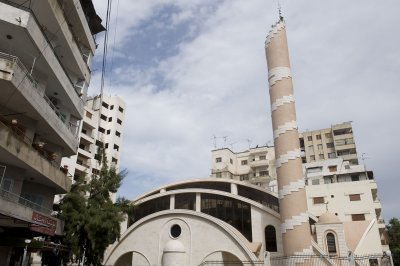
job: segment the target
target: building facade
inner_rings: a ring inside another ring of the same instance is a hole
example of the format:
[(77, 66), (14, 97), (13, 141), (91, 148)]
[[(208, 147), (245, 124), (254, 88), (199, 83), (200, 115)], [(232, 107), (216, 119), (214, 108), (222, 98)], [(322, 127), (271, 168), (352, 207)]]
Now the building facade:
[(62, 165), (75, 180), (78, 176), (85, 177), (86, 182), (90, 181), (92, 174), (99, 173), (101, 166), (97, 156), (99, 146), (105, 147), (104, 148), (108, 166), (114, 166), (118, 171), (120, 163), (120, 154), (122, 143), (126, 104), (120, 97), (116, 96), (99, 95), (94, 97), (90, 97), (86, 100), (84, 116), (80, 127), (78, 136), (79, 140), (79, 145), (77, 150), (77, 154), (66, 158), (62, 158)]
[(96, 46), (93, 35), (104, 29), (89, 0), (83, 5), (78, 1), (65, 1), (46, 0), (40, 1), (0, 1), (0, 87), (1, 91), (0, 110), (0, 265), (11, 263), (22, 263), (23, 249), (32, 245), (39, 249), (44, 244), (35, 242), (33, 237), (43, 237), (63, 234), (63, 222), (52, 216), (54, 194), (65, 193), (69, 190), (72, 180), (60, 166), (61, 157), (74, 155), (78, 147), (78, 128), (84, 112), (84, 100), (91, 76), (90, 65)]
[[(264, 147), (249, 148), (251, 149), (245, 151), (236, 153), (227, 148), (217, 149), (212, 151), (211, 174), (212, 177), (221, 178), (229, 178), (235, 180), (246, 181), (250, 183), (267, 189), (270, 185), (270, 181), (276, 180), (275, 161), (275, 154), (274, 147), (262, 146)], [(270, 168), (274, 169), (270, 172)]]
[(317, 130), (307, 131), (300, 134), (300, 145), (301, 149), (304, 153), (302, 154), (303, 158), (303, 163), (335, 158), (340, 157), (354, 165), (358, 164), (358, 157), (351, 122), (343, 122), (345, 123), (331, 125), (331, 127)]

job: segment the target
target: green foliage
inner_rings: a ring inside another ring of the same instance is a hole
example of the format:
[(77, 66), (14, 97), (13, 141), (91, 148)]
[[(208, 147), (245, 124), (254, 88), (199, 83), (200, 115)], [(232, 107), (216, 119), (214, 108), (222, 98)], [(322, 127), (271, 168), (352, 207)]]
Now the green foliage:
[(391, 218), (393, 219), (390, 219), (389, 223), (386, 227), (389, 238), (389, 244), (391, 252), (392, 252), (394, 264), (396, 266), (400, 265), (400, 220), (396, 218)]
[(118, 239), (120, 232), (120, 222), (123, 221), (124, 213), (130, 213), (131, 208), (127, 199), (119, 199), (114, 203), (111, 198), (112, 194), (117, 192), (126, 173), (125, 171), (117, 173), (115, 167), (108, 167), (105, 155), (104, 150), (100, 149), (98, 154), (101, 154), (102, 166), (98, 175), (93, 175), (91, 181), (86, 185), (83, 177), (78, 179), (69, 192), (60, 203), (61, 217), (65, 222), (63, 244), (70, 247), (70, 258), (81, 259), (85, 253), (85, 265), (101, 265), (104, 252), (108, 246)]

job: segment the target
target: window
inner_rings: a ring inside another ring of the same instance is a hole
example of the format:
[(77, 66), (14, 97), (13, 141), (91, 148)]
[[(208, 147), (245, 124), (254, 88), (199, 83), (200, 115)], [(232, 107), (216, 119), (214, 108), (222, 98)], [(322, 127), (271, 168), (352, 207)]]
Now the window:
[(323, 149), (323, 145), (322, 144), (318, 144), (317, 146), (318, 150), (322, 150)]
[(105, 143), (105, 148), (107, 149), (109, 145), (109, 143)]
[(275, 228), (271, 225), (267, 225), (265, 229), (265, 250), (271, 252), (277, 252), (277, 247), (276, 232)]
[(98, 130), (99, 132), (104, 133), (105, 133), (105, 129), (101, 127), (99, 127)]
[(247, 165), (248, 163), (248, 161), (246, 160), (242, 160), (241, 163), (241, 165)]
[(117, 118), (117, 123), (121, 125), (122, 125), (122, 120), (121, 120)]
[(114, 105), (111, 105), (110, 108), (110, 110), (113, 110), (114, 109)]
[(100, 116), (102, 120), (107, 121), (107, 117), (105, 115), (101, 114), (101, 116)]
[(248, 174), (243, 174), (245, 175), (241, 175), (240, 178), (241, 181), (248, 180), (249, 180), (249, 178)]
[(350, 215), (352, 216), (352, 221), (364, 221), (365, 219), (365, 214), (354, 214)]
[(98, 169), (92, 168), (92, 173), (97, 175), (97, 173), (98, 175), (100, 171)]
[(319, 159), (324, 159), (324, 154), (319, 154)]
[(180, 194), (175, 194), (175, 209), (182, 209), (195, 210), (196, 194), (194, 193), (182, 193)]
[(266, 160), (266, 155), (261, 155), (260, 157), (259, 155), (259, 160)]
[(360, 180), (359, 175), (351, 175), (351, 181), (355, 182), (353, 181), (359, 181)]
[(311, 161), (315, 161), (315, 155), (311, 155), (310, 158)]
[(327, 245), (328, 253), (331, 254), (336, 254), (337, 252), (336, 246), (336, 242), (335, 237), (333, 233), (328, 233), (326, 236)]
[(332, 138), (332, 133), (325, 133), (325, 137), (328, 138)]
[(215, 159), (216, 163), (222, 162), (222, 157), (218, 157)]
[(251, 208), (249, 203), (243, 202), (239, 200), (225, 196), (213, 194), (205, 193), (201, 193), (201, 212), (214, 217), (223, 221), (229, 224), (234, 227), (246, 237), (248, 241), (252, 242), (252, 225)]
[(121, 133), (117, 131), (115, 133), (116, 136), (120, 137), (121, 135)]
[(220, 172), (216, 173), (216, 177), (219, 178), (223, 177), (222, 176), (222, 174), (223, 173)]
[(334, 148), (334, 143), (332, 142), (328, 143), (326, 143), (327, 148)]
[(259, 174), (261, 176), (268, 176), (269, 172), (267, 171), (260, 171)]
[(85, 134), (87, 134), (87, 130), (82, 128), (81, 132)]
[(112, 163), (113, 163), (117, 164), (118, 162), (118, 160), (116, 158), (112, 157)]
[(319, 140), (321, 140), (321, 135), (319, 133), (317, 136), (316, 134), (316, 139)]
[(307, 139), (308, 141), (312, 141), (312, 136), (308, 136)]
[(108, 109), (109, 105), (105, 102), (102, 102), (102, 106)]
[(334, 152), (330, 153), (328, 153), (328, 158), (336, 158), (336, 153)]
[(119, 110), (122, 114), (124, 110), (122, 107), (119, 107)]
[(350, 201), (361, 201), (361, 197), (360, 194), (350, 194), (349, 197)]
[(233, 161), (230, 157), (230, 164), (233, 164)]
[(324, 201), (324, 197), (313, 197), (313, 203), (316, 204), (324, 204), (325, 202)]
[(112, 117), (109, 117), (108, 120), (108, 122), (111, 122), (112, 121)]
[(85, 114), (87, 118), (88, 117), (90, 120), (92, 117), (92, 113), (91, 113), (87, 111), (86, 112)]
[(113, 148), (118, 151), (119, 151), (119, 146), (115, 144), (114, 143), (114, 147)]
[(337, 170), (337, 166), (335, 165), (331, 166), (328, 166), (329, 172), (336, 172)]
[(109, 130), (108, 129), (106, 134), (109, 135), (111, 131)]

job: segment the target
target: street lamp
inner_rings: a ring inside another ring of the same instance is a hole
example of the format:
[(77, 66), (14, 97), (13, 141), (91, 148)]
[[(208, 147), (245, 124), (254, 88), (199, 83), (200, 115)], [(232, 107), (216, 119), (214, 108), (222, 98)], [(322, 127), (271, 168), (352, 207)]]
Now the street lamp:
[(25, 239), (25, 246), (23, 255), (23, 259), (21, 265), (21, 266), (25, 266), (27, 263), (25, 262), (27, 253), (28, 244), (30, 244), (32, 240), (30, 239)]

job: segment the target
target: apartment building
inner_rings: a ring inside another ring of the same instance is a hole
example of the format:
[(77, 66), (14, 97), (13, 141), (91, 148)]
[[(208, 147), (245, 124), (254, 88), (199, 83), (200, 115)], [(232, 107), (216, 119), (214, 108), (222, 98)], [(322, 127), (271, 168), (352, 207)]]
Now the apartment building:
[(96, 46), (93, 35), (104, 29), (99, 18), (96, 14), (91, 1), (85, 1), (83, 5), (78, 1), (39, 0), (35, 1), (7, 1), (1, 0), (0, 5), (0, 84), (1, 92), (0, 107), (0, 265), (7, 265), (11, 263), (22, 263), (24, 247), (35, 246), (36, 250), (41, 249), (45, 243), (31, 240), (35, 237), (62, 235), (64, 222), (52, 216), (52, 210), (54, 195), (67, 192), (71, 185), (72, 180), (60, 166), (61, 158), (75, 154), (79, 145), (78, 131), (84, 112), (84, 101), (91, 74), (90, 65)]
[[(378, 189), (372, 171), (367, 171), (363, 165), (353, 165), (342, 158), (337, 158), (303, 164), (303, 169), (306, 185), (306, 190), (308, 210), (312, 215), (319, 217), (328, 211), (328, 212), (336, 215), (343, 224), (345, 231), (356, 231), (361, 240), (357, 245), (359, 246), (349, 247), (353, 250), (364, 250), (365, 254), (373, 254), (378, 250), (385, 251), (389, 250), (384, 221), (381, 216), (382, 208), (378, 195)], [(360, 238), (364, 234), (363, 240)], [(348, 240), (350, 246), (352, 242)]]
[(343, 122), (345, 123), (331, 125), (331, 127), (322, 129), (304, 132), (300, 134), (300, 147), (303, 152), (303, 163), (335, 158), (338, 157), (342, 158), (350, 163), (354, 165), (358, 164), (357, 152), (351, 122)]
[(87, 99), (85, 106), (85, 113), (79, 131), (79, 144), (77, 154), (66, 158), (62, 158), (62, 165), (75, 179), (79, 176), (85, 176), (86, 181), (90, 181), (92, 174), (97, 174), (100, 170), (101, 166), (97, 156), (99, 144), (104, 147), (108, 165), (115, 167), (118, 171), (120, 163), (120, 151), (121, 151), (126, 103), (120, 97), (116, 96), (98, 95)]
[(274, 147), (263, 146), (261, 147), (257, 147), (241, 152), (236, 153), (227, 148), (217, 149), (212, 151), (212, 172), (210, 176), (220, 178), (228, 178), (236, 180), (245, 181), (268, 189), (270, 181), (271, 181), (276, 179), (275, 158), (275, 154)]

